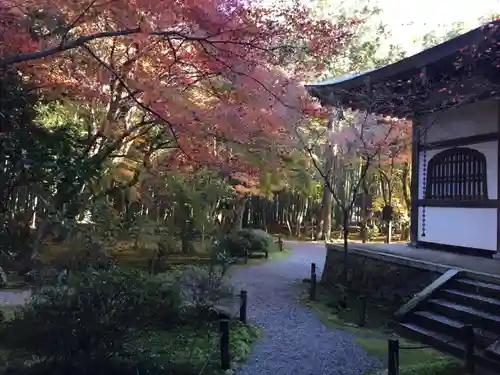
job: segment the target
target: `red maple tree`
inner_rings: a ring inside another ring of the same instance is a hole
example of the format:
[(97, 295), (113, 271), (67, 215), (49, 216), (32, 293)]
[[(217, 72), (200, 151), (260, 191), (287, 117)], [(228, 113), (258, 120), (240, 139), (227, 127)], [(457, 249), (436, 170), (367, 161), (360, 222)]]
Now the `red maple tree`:
[(141, 147), (145, 156), (143, 163), (151, 165), (153, 161), (172, 167), (205, 165), (249, 181), (256, 178), (258, 170), (265, 164), (270, 167), (279, 162), (279, 154), (285, 152), (291, 141), (290, 131), (294, 121), (313, 107), (307, 94), (299, 82), (303, 75), (321, 66), (323, 60), (334, 55), (350, 35), (357, 21), (352, 20), (340, 25), (312, 18), (307, 9), (297, 3), (266, 8), (241, 0), (169, 1), (134, 0), (89, 1), (59, 0), (1, 0), (0, 5), (0, 66), (21, 68), (53, 99), (66, 98), (90, 104), (104, 112), (103, 118), (96, 122), (88, 136), (91, 144), (107, 144), (110, 151)]

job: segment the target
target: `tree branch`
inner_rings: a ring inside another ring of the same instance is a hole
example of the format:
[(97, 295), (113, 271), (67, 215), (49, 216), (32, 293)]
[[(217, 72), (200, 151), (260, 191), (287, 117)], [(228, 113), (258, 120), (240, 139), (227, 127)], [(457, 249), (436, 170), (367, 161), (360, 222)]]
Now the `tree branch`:
[(133, 92), (122, 78), (107, 64), (102, 60), (87, 46), (83, 45), (82, 47), (98, 62), (113, 75), (117, 79), (127, 92), (135, 103), (144, 110), (149, 113), (152, 114), (161, 121), (165, 123), (169, 128), (177, 146), (185, 155), (189, 157), (189, 155), (183, 151), (180, 145), (177, 137), (173, 128), (172, 124), (156, 111), (142, 103), (141, 101), (137, 99)]

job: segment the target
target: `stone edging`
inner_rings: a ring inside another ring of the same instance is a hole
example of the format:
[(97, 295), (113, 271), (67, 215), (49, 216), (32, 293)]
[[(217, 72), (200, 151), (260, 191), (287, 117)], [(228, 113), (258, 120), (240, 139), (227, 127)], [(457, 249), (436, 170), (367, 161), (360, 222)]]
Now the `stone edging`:
[[(405, 266), (422, 269), (435, 272), (443, 273), (452, 267), (444, 265), (426, 261), (418, 260), (398, 255), (371, 250), (365, 249), (361, 249), (351, 245), (348, 250), (350, 255), (357, 255), (379, 260), (384, 261), (389, 261), (393, 263)], [(326, 248), (341, 252), (344, 252), (343, 245), (331, 244), (325, 244)]]
[[(435, 272), (444, 273), (450, 269), (456, 269), (462, 271), (465, 276), (469, 276), (482, 281), (500, 283), (500, 276), (491, 274), (474, 271), (454, 266), (441, 264), (407, 257), (390, 253), (358, 248), (356, 246), (350, 245), (348, 250), (350, 255), (356, 255), (393, 263), (405, 266), (422, 269)], [(324, 244), (327, 250), (331, 249), (340, 252), (344, 251), (342, 244), (333, 244)]]

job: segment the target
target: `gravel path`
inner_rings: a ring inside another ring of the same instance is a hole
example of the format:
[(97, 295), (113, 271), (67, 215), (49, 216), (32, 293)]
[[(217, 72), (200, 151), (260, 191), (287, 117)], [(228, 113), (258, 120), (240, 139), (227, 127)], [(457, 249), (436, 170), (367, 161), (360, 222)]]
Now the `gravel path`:
[(244, 366), (236, 371), (235, 375), (360, 375), (379, 368), (381, 364), (378, 360), (369, 356), (366, 351), (353, 341), (354, 334), (328, 328), (316, 318), (310, 310), (299, 305), (297, 301), (297, 288), (294, 284), (309, 276), (311, 262), (315, 262), (319, 270), (323, 270), (325, 255), (324, 245), (287, 242), (294, 252), (288, 259), (271, 261), (255, 266), (238, 269), (233, 275), (235, 286), (248, 289), (248, 318), (263, 328), (264, 336), (255, 346), (253, 351)]
[(31, 291), (24, 289), (15, 289), (11, 290), (0, 290), (0, 305), (17, 306), (24, 305), (31, 295)]

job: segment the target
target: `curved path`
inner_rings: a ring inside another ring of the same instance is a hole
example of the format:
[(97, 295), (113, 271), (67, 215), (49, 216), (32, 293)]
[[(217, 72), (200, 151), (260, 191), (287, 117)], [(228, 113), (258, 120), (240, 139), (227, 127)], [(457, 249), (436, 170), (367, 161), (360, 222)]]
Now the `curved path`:
[(377, 359), (371, 357), (358, 345), (353, 340), (355, 334), (329, 328), (319, 321), (310, 310), (300, 305), (297, 301), (299, 288), (295, 283), (302, 283), (302, 279), (309, 277), (311, 262), (315, 262), (320, 271), (324, 268), (325, 248), (323, 244), (288, 242), (287, 245), (292, 248), (293, 254), (287, 259), (270, 261), (260, 265), (238, 268), (232, 276), (235, 286), (248, 290), (248, 318), (264, 329), (264, 337), (256, 343), (251, 355), (243, 366), (235, 371), (236, 375), (360, 375), (379, 368), (381, 364)]

